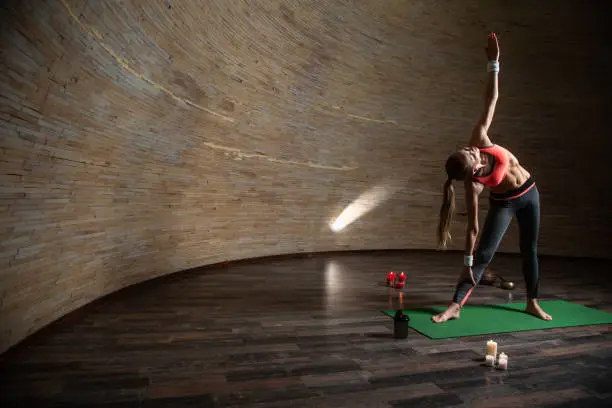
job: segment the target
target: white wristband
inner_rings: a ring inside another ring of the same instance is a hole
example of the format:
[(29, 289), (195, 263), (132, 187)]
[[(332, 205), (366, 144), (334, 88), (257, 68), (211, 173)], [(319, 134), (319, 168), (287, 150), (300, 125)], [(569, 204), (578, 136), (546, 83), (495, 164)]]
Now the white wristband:
[(464, 255), (464, 266), (470, 266), (470, 268), (473, 264), (473, 256), (471, 255)]
[(489, 61), (487, 65), (487, 72), (499, 72), (499, 61), (495, 60), (491, 61)]

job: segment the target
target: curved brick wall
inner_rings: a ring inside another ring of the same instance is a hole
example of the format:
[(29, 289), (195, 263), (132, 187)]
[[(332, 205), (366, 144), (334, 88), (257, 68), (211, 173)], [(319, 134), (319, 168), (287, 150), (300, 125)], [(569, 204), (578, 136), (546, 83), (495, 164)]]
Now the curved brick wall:
[[(481, 107), (485, 64), (482, 50), (488, 29), (499, 31), (503, 55), (500, 104), (492, 132), (494, 140), (511, 148), (538, 179), (543, 199), (541, 253), (579, 256), (609, 256), (608, 239), (612, 224), (609, 212), (598, 211), (610, 200), (610, 189), (590, 187), (596, 182), (608, 183), (607, 150), (611, 143), (604, 123), (610, 67), (600, 52), (604, 10), (594, 10), (599, 3), (560, 1), (547, 5), (546, 11), (531, 13), (532, 1), (497, 2), (365, 1), (134, 1), (31, 0), (3, 2), (0, 89), (1, 232), (0, 351), (7, 348), (62, 315), (109, 292), (160, 275), (225, 260), (307, 251), (391, 248), (433, 248), (443, 174), (441, 165), (454, 146), (465, 141)], [(338, 234), (327, 224), (360, 195), (370, 212)], [(513, 226), (501, 250), (516, 251), (516, 232)], [(454, 226), (460, 249), (464, 238), (461, 220)]]

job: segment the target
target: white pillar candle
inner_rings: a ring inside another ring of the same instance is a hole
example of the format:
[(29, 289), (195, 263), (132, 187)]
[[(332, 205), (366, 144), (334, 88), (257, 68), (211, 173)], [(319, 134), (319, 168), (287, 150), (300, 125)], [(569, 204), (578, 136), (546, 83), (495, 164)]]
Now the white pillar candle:
[(490, 339), (487, 343), (487, 353), (485, 354), (489, 355), (496, 356), (497, 352), (497, 344), (495, 341), (491, 340)]
[(495, 362), (495, 356), (491, 355), (486, 355), (486, 359), (485, 363), (487, 367), (488, 366), (493, 367)]
[(499, 360), (505, 359), (509, 358), (506, 356), (508, 355), (502, 352), (499, 355)]
[(508, 360), (505, 358), (503, 359), (498, 360), (497, 368), (501, 370), (507, 370), (508, 364)]

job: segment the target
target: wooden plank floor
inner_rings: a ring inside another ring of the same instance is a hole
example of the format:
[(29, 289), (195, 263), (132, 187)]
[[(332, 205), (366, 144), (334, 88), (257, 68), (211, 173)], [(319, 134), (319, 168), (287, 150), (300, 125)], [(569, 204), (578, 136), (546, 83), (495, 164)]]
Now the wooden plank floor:
[[(432, 341), (411, 330), (408, 340), (392, 339), (392, 322), (378, 310), (398, 306), (400, 299), (405, 307), (448, 303), (462, 258), (456, 253), (394, 251), (317, 255), (294, 259), (274, 259), (180, 273), (120, 291), (62, 319), (1, 357), (0, 407), (23, 407), (27, 400), (41, 407), (319, 407), (537, 407), (560, 406), (593, 407), (612, 406), (612, 329), (611, 325), (503, 334), (494, 336), (512, 357), (507, 373), (480, 365), (487, 336)], [(565, 299), (612, 312), (612, 280), (607, 262), (541, 258), (542, 298)], [(492, 267), (518, 284), (512, 293), (495, 287), (479, 286), (469, 304), (524, 300), (523, 284), (517, 256), (497, 255)], [(407, 288), (400, 292), (380, 285), (388, 270), (404, 271), (409, 275)]]

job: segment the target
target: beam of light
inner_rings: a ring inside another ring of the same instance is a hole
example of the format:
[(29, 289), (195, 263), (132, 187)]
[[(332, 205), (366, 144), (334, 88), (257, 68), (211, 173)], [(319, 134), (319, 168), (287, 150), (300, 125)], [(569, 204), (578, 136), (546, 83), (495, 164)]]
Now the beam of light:
[(339, 265), (334, 261), (328, 261), (325, 266), (325, 289), (327, 294), (333, 294), (338, 292), (341, 287), (341, 271)]
[(401, 188), (394, 186), (377, 185), (362, 194), (355, 200), (345, 208), (342, 212), (330, 225), (331, 231), (338, 232), (340, 231), (387, 200)]
[(343, 291), (343, 273), (341, 265), (335, 261), (331, 260), (326, 262), (324, 271), (325, 289), (324, 310), (329, 315), (333, 315), (340, 309), (345, 291)]

